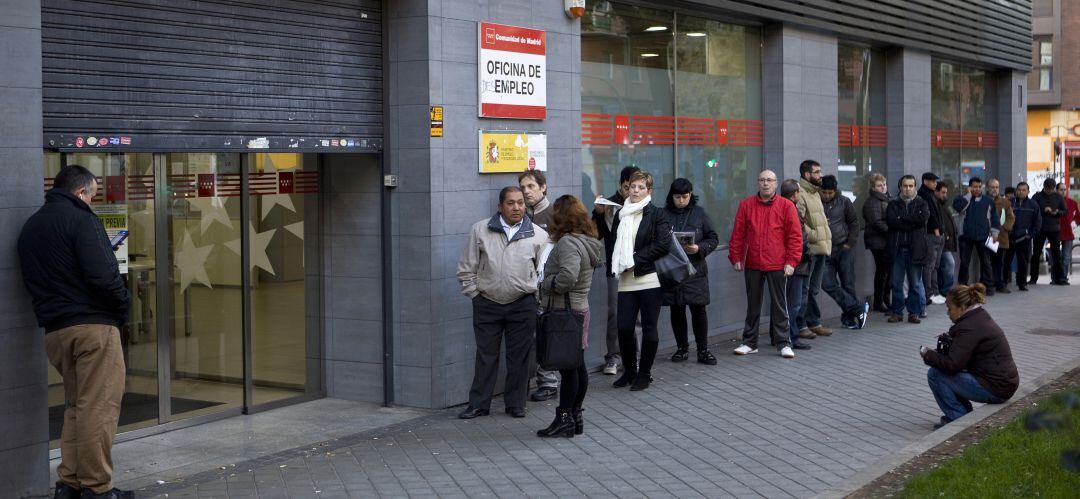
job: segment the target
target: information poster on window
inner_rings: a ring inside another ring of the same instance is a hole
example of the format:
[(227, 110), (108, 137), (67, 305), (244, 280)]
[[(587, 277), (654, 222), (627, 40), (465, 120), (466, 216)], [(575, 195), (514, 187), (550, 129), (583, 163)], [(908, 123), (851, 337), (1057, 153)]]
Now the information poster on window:
[(479, 37), (478, 71), (479, 75), (479, 116), (486, 118), (546, 119), (546, 31), (490, 23), (480, 22), (478, 27)]
[(504, 131), (490, 131), (480, 130), (479, 135), (479, 146), (480, 152), (479, 173), (517, 173), (529, 170), (547, 171), (546, 158), (546, 132)]
[[(128, 213), (126, 204), (96, 204), (91, 207), (95, 213), (104, 225), (107, 235), (110, 240), (118, 233), (123, 230), (128, 230)], [(120, 274), (128, 274), (128, 251), (129, 241), (125, 240), (114, 253), (118, 262)]]

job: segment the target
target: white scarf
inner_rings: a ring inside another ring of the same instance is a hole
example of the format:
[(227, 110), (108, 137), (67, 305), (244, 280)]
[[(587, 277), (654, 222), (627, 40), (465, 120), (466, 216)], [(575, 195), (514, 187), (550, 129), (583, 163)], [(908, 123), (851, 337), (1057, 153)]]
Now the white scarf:
[(647, 196), (638, 203), (633, 203), (630, 199), (626, 199), (623, 206), (618, 214), (620, 222), (617, 232), (617, 236), (612, 256), (611, 266), (613, 275), (617, 277), (627, 270), (635, 266), (633, 255), (634, 251), (634, 240), (643, 215), (643, 208), (651, 203), (651, 196)]

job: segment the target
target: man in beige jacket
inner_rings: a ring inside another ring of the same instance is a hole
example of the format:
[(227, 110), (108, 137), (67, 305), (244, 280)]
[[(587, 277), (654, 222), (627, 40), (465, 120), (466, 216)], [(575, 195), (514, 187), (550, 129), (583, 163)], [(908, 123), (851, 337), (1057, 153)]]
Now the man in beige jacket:
[(467, 244), (458, 263), (457, 276), (464, 294), (472, 299), (476, 352), (474, 376), (469, 396), (469, 406), (458, 415), (462, 420), (490, 414), (491, 399), (495, 387), (502, 337), (506, 337), (507, 372), (504, 393), (505, 411), (513, 417), (524, 417), (529, 369), (529, 356), (534, 339), (537, 305), (536, 296), (538, 280), (537, 267), (549, 235), (525, 216), (524, 196), (519, 186), (502, 188), (499, 198), (499, 211), (489, 219), (479, 221), (471, 227)]
[(805, 160), (800, 165), (800, 193), (796, 205), (800, 219), (804, 221), (804, 228), (807, 235), (811, 257), (811, 273), (809, 279), (804, 280), (802, 314), (797, 320), (800, 338), (814, 339), (817, 335), (828, 336), (833, 332), (821, 324), (821, 314), (816, 298), (821, 286), (825, 263), (832, 250), (832, 240), (831, 233), (819, 191), (821, 186), (822, 172), (820, 164), (814, 160)]

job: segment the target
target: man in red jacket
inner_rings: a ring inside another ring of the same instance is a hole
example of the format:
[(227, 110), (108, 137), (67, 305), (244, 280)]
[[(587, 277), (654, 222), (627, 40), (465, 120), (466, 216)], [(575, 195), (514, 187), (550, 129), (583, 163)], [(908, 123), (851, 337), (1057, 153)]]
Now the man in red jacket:
[(1062, 182), (1057, 184), (1057, 191), (1064, 197), (1066, 205), (1066, 214), (1060, 218), (1060, 239), (1062, 246), (1063, 275), (1066, 283), (1071, 272), (1072, 262), (1071, 254), (1074, 242), (1076, 237), (1072, 228), (1073, 223), (1080, 225), (1080, 209), (1075, 201), (1069, 197), (1069, 191), (1068, 186)]
[(784, 358), (795, 358), (790, 342), (785, 290), (787, 277), (792, 275), (801, 258), (802, 248), (801, 226), (795, 204), (777, 194), (777, 178), (774, 172), (765, 169), (758, 176), (758, 193), (743, 200), (738, 207), (729, 245), (729, 260), (737, 272), (745, 271), (747, 298), (747, 310), (743, 335), (743, 344), (733, 351), (737, 356), (757, 353), (758, 332), (764, 281), (768, 282), (771, 301), (770, 320), (770, 333), (772, 341)]

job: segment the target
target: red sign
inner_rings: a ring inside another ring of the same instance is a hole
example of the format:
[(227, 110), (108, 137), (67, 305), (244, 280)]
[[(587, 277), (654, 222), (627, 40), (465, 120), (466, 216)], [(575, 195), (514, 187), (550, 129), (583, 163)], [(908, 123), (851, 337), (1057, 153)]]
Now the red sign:
[(106, 176), (105, 190), (106, 192), (106, 201), (124, 203), (126, 199), (125, 182), (125, 177), (121, 175), (113, 175), (111, 176)]
[(294, 176), (293, 172), (278, 172), (278, 194), (290, 194), (294, 193), (295, 186), (294, 181)]
[(216, 194), (216, 183), (215, 174), (198, 174), (198, 197), (214, 197)]

